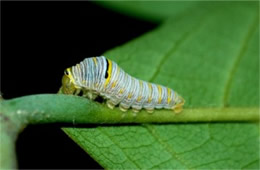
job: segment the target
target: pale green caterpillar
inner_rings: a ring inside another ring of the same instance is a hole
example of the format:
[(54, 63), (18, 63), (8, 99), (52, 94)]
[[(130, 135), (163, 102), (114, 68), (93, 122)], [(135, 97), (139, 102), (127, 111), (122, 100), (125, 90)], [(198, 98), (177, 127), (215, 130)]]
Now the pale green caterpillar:
[(73, 94), (77, 95), (81, 92), (83, 92), (83, 96), (93, 100), (98, 96), (100, 96), (106, 100), (108, 107), (112, 109), (119, 104), (120, 110), (125, 111), (132, 107), (134, 112), (138, 112), (143, 108), (149, 112), (153, 112), (154, 108), (159, 109), (163, 108), (168, 109), (172, 109), (177, 113), (181, 111), (184, 104), (184, 99), (171, 89), (163, 86), (147, 82), (134, 78), (126, 73), (114, 62), (110, 60), (105, 58), (103, 55), (99, 57), (95, 57), (89, 58), (84, 59), (81, 63), (66, 69), (64, 75), (62, 79), (62, 86), (61, 91), (65, 94)]

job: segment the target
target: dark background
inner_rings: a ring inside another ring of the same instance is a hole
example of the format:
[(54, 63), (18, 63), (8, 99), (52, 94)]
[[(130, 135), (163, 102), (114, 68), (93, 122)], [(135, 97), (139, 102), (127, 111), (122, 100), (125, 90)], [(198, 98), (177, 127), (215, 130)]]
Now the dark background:
[[(64, 69), (81, 61), (86, 57), (97, 56), (112, 48), (122, 44), (156, 27), (156, 25), (151, 23), (132, 18), (110, 11), (90, 2), (2, 2), (1, 3), (1, 91), (5, 99), (8, 99), (25, 95), (47, 93), (56, 93), (61, 85), (61, 79)], [(60, 130), (61, 125), (54, 124), (52, 125), (32, 125), (27, 127), (19, 136), (17, 143), (18, 168), (103, 168), (97, 163)]]

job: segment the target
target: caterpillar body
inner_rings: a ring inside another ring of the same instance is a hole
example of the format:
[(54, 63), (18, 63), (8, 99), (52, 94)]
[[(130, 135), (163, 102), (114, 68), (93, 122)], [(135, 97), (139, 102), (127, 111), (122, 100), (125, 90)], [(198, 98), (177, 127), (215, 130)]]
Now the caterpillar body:
[(172, 109), (177, 113), (181, 111), (185, 101), (181, 96), (171, 89), (163, 86), (136, 79), (123, 71), (116, 63), (108, 59), (103, 56), (97, 57), (87, 58), (75, 66), (70, 67), (65, 70), (64, 75), (62, 79), (62, 83), (61, 92), (65, 94), (73, 94), (78, 95), (81, 91), (83, 94), (83, 96), (93, 100), (98, 96), (100, 96), (106, 100), (108, 107), (112, 109), (118, 104), (121, 111), (126, 111), (130, 108), (132, 108), (134, 112), (138, 112), (143, 108), (149, 112), (153, 112), (154, 108), (159, 109), (163, 108), (168, 109)]

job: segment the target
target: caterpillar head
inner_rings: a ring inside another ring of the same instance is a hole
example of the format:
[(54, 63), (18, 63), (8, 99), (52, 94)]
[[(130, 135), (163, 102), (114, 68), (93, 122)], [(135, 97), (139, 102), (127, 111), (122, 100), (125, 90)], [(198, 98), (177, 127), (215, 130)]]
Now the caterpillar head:
[(64, 94), (73, 94), (75, 93), (77, 89), (74, 83), (73, 74), (72, 76), (71, 68), (67, 68), (64, 72), (64, 74), (62, 78), (62, 83), (61, 92)]

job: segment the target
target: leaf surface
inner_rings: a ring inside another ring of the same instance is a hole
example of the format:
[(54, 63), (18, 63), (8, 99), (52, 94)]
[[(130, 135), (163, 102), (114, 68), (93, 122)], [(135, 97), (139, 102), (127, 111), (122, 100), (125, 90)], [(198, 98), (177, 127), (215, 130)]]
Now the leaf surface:
[(153, 22), (161, 22), (170, 17), (174, 16), (198, 6), (201, 3), (194, 1), (195, 2), (188, 1), (190, 2), (184, 1), (164, 1), (163, 3), (159, 1), (126, 1), (122, 0), (124, 1), (96, 1), (95, 3), (102, 6), (106, 8), (113, 9), (113, 10), (126, 15), (147, 20)]
[[(190, 109), (209, 108), (227, 108), (231, 107), (242, 108), (259, 107), (259, 15), (258, 3), (231, 2), (227, 3), (207, 3), (203, 6), (179, 14), (173, 17), (156, 29), (124, 45), (107, 52), (105, 56), (115, 61), (129, 74), (141, 79), (165, 85), (175, 90), (185, 98), (186, 102), (185, 107)], [(105, 168), (193, 168), (198, 169), (207, 168), (230, 168), (235, 169), (246, 168), (259, 169), (259, 127), (257, 123), (226, 123), (199, 123), (165, 124), (156, 125), (152, 124), (121, 126), (102, 126), (90, 128), (64, 128), (65, 132), (87, 152)]]

